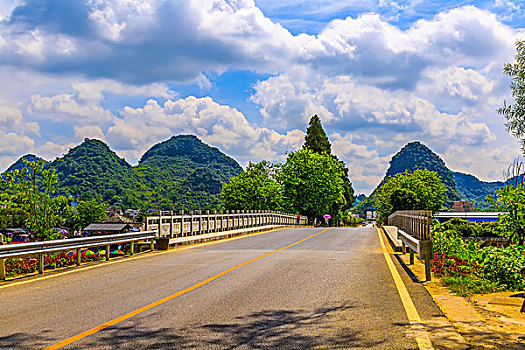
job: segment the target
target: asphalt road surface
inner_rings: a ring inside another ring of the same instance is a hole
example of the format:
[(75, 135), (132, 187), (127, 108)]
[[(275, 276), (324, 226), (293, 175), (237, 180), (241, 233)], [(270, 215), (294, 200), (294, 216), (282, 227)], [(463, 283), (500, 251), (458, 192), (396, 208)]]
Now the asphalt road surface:
[[(0, 349), (30, 349), (47, 347), (67, 339), (75, 340), (63, 348), (72, 349), (309, 349), (315, 348), (338, 349), (356, 348), (417, 349), (405, 310), (381, 249), (377, 231), (372, 227), (356, 228), (333, 228), (283, 250), (274, 251), (322, 231), (322, 228), (284, 229), (166, 253), (151, 254), (134, 259), (98, 265), (94, 268), (80, 269), (71, 273), (0, 288)], [(411, 279), (394, 257), (395, 264), (422, 319), (444, 317), (420, 283)], [(174, 295), (200, 282), (200, 286), (179, 296)], [(212, 277), (233, 267), (237, 268), (209, 281)], [(275, 252), (243, 265), (238, 265), (271, 252)], [(89, 334), (71, 338), (99, 326)], [(100, 326), (114, 319), (112, 326)], [(127, 313), (138, 310), (133, 316)]]

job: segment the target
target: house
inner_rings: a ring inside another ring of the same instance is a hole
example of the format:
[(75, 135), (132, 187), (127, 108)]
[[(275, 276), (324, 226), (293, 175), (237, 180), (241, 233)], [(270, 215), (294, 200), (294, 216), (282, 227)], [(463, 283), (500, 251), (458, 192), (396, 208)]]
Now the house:
[(115, 234), (124, 233), (135, 230), (131, 224), (125, 223), (92, 223), (87, 226), (82, 230), (90, 234)]

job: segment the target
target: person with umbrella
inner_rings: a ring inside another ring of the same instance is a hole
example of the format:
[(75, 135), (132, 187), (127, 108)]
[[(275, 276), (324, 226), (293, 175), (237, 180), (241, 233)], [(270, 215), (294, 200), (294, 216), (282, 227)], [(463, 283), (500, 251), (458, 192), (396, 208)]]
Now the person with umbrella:
[(323, 216), (325, 223), (326, 226), (329, 226), (329, 220), (331, 217), (332, 216), (328, 214), (324, 214)]

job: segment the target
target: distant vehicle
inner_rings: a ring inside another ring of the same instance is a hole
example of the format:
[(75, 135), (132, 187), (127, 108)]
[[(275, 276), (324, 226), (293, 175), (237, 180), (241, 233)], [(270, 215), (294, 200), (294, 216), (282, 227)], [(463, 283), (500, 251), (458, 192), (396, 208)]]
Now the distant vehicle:
[(20, 234), (14, 234), (12, 238), (10, 243), (13, 244), (17, 244), (26, 243), (30, 241), (30, 237), (29, 234), (22, 233)]

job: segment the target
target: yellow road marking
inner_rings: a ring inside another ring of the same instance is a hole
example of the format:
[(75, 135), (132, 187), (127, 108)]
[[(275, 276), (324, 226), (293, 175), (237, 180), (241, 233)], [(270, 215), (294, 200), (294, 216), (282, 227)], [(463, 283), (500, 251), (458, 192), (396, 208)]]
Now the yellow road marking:
[(50, 346), (43, 349), (48, 350), (57, 349), (89, 336), (114, 325), (153, 308), (190, 292), (215, 280), (239, 268), (258, 260), (296, 245), (314, 237), (330, 229), (328, 228), (300, 240), (278, 249), (264, 254), (239, 264), (221, 272), (203, 281), (189, 287), (183, 290), (163, 298), (159, 300), (107, 322)]
[(90, 266), (77, 266), (67, 267), (63, 269), (73, 268), (70, 270), (59, 273), (53, 273), (53, 274), (23, 281), (0, 285), (0, 289), (16, 286), (57, 277), (77, 272), (84, 271), (95, 268), (107, 266), (113, 264), (120, 263), (142, 258), (148, 257), (190, 249), (197, 247), (205, 246), (225, 242), (272, 232), (285, 229), (287, 228), (277, 228), (272, 230), (253, 233), (208, 242), (198, 243), (178, 247), (165, 251), (145, 252), (147, 253), (137, 254), (136, 256), (123, 258), (116, 260), (105, 261), (102, 263)]
[(398, 291), (403, 305), (415, 336), (419, 349), (423, 349), (428, 350), (433, 349), (429, 336), (421, 322), (421, 319), (407, 289), (388, 252), (379, 228), (376, 229), (380, 240), (381, 248)]

